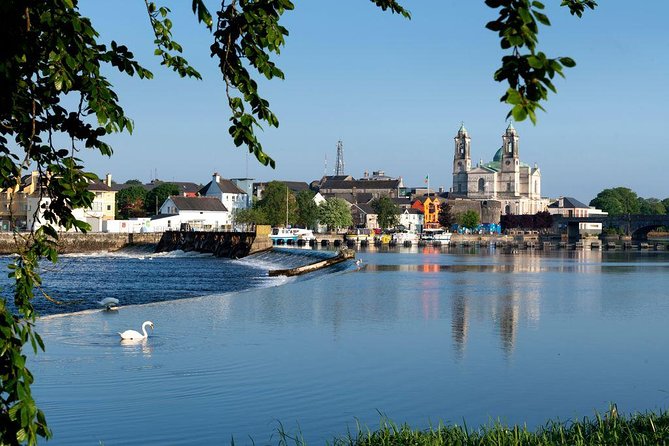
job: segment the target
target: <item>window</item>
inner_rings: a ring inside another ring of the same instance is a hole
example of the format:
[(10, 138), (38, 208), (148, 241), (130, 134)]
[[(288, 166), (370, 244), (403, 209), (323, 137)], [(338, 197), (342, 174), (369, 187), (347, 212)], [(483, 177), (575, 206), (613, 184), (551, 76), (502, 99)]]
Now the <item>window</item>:
[(483, 178), (479, 178), (478, 183), (478, 191), (481, 192), (485, 192), (485, 182)]
[(111, 205), (107, 205), (107, 211), (111, 211), (112, 206)]

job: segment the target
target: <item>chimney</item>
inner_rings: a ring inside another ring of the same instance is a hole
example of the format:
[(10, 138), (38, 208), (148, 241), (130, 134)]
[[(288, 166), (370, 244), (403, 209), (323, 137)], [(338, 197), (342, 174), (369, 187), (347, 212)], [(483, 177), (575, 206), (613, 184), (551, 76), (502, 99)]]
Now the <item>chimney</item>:
[(105, 179), (104, 183), (109, 187), (113, 186), (112, 185), (112, 175), (109, 173), (107, 173), (105, 177)]
[(218, 172), (215, 172), (212, 177), (213, 182), (218, 183), (220, 182), (220, 176)]

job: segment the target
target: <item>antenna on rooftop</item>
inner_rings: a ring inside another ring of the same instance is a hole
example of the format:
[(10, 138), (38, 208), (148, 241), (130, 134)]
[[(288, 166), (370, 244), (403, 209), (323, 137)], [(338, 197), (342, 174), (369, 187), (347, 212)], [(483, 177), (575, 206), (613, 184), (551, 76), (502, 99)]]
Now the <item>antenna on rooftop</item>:
[(339, 140), (337, 144), (337, 154), (335, 171), (335, 175), (337, 176), (344, 175), (344, 165), (343, 148), (343, 144), (341, 140)]
[(324, 176), (327, 176), (327, 153), (325, 153), (324, 166)]

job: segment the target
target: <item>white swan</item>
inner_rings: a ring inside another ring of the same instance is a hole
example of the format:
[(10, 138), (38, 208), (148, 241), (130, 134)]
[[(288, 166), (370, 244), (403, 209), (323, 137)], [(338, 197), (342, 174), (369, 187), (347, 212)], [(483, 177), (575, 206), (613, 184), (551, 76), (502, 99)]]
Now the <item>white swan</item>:
[(113, 310), (117, 309), (116, 306), (118, 305), (119, 301), (118, 299), (110, 297), (107, 297), (97, 302), (100, 306), (105, 307), (105, 310)]
[(145, 339), (149, 336), (146, 331), (146, 326), (150, 326), (151, 330), (154, 328), (154, 324), (150, 321), (145, 321), (142, 325), (142, 330), (143, 334), (138, 332), (134, 330), (127, 330), (121, 333), (121, 332), (118, 333), (121, 337), (122, 340), (134, 340)]

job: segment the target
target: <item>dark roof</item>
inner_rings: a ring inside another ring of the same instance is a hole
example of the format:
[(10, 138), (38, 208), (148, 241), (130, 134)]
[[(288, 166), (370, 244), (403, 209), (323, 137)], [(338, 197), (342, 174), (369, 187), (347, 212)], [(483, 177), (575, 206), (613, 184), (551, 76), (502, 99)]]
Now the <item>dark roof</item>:
[(360, 204), (364, 203), (368, 203), (373, 200), (374, 196), (370, 193), (356, 193), (355, 195), (351, 193), (323, 193), (322, 196), (327, 199), (328, 198), (339, 198), (344, 200), (351, 204), (357, 203)]
[(228, 210), (219, 199), (214, 197), (193, 197), (173, 196), (169, 198), (174, 202), (177, 209), (181, 210), (212, 211), (225, 212)]
[[(220, 178), (217, 182), (218, 186), (222, 193), (235, 194), (246, 194), (246, 192), (241, 189), (231, 181), (227, 179)], [(211, 180), (209, 183), (199, 190), (200, 195), (206, 196), (213, 183)]]
[[(562, 208), (584, 208), (588, 210), (589, 206), (579, 201), (572, 197), (562, 197), (563, 203)], [(559, 199), (547, 206), (550, 208), (560, 208), (559, 204), (560, 200)]]
[(402, 209), (402, 213), (406, 212), (410, 214), (418, 214), (422, 215), (424, 212), (418, 209), (410, 207), (403, 210)]
[(105, 183), (101, 182), (91, 182), (86, 188), (90, 191), (114, 191), (116, 190), (111, 187), (106, 185)]
[(363, 212), (366, 214), (375, 215), (376, 213), (372, 206), (366, 203), (355, 204), (356, 208), (357, 207)]
[(162, 184), (172, 184), (176, 185), (179, 189), (181, 193), (197, 193), (201, 187), (201, 186), (195, 183), (191, 182), (162, 181), (158, 180), (153, 180), (152, 182), (144, 184), (129, 184), (125, 183), (121, 184), (113, 183), (111, 187), (112, 190), (119, 191), (134, 186), (138, 186), (142, 187), (146, 190), (149, 191)]
[(376, 189), (397, 190), (401, 182), (399, 179), (393, 180), (334, 180), (328, 179), (321, 185), (321, 189), (329, 189), (352, 190), (353, 188), (365, 190)]
[(397, 205), (401, 207), (410, 207), (412, 203), (412, 200), (408, 197), (397, 197), (395, 198), (391, 198), (392, 201)]
[(353, 179), (350, 175), (342, 175), (336, 176), (338, 175), (333, 175), (331, 176), (324, 176), (321, 181), (322, 182), (329, 181), (327, 180), (344, 181), (349, 181)]

